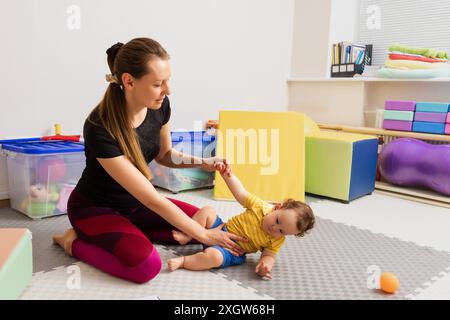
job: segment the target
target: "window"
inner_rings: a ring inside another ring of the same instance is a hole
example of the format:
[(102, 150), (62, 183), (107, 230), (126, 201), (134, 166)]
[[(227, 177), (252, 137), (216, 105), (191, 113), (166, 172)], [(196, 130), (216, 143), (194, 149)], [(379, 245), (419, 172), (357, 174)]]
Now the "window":
[(373, 64), (378, 65), (383, 65), (387, 56), (387, 50), (390, 44), (397, 43), (409, 46), (432, 48), (446, 51), (450, 54), (450, 0), (360, 0), (359, 16), (357, 23), (356, 38), (358, 43), (373, 44)]

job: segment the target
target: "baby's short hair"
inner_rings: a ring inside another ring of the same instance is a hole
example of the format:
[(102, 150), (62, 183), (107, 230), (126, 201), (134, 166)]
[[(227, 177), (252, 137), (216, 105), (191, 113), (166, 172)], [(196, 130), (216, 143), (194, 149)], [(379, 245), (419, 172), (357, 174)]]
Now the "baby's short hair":
[(307, 231), (313, 228), (315, 223), (315, 219), (313, 211), (309, 205), (303, 202), (292, 199), (286, 199), (281, 205), (281, 209), (293, 209), (297, 214), (297, 227), (300, 232), (295, 236), (299, 237), (303, 237)]

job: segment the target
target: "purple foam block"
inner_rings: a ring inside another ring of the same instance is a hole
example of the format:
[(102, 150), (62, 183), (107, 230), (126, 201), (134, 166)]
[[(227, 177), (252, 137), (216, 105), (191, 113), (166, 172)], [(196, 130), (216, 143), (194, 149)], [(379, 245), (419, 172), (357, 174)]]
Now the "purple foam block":
[(433, 122), (441, 123), (445, 123), (447, 114), (447, 113), (426, 112), (425, 112), (415, 112), (414, 120), (416, 121)]
[(407, 131), (411, 131), (412, 129), (412, 121), (389, 120), (383, 120), (383, 128), (388, 130)]
[(447, 114), (446, 123), (450, 123), (450, 112), (448, 113)]
[(416, 102), (414, 101), (400, 100), (386, 100), (385, 103), (385, 109), (388, 110), (392, 110), (411, 111), (415, 111)]

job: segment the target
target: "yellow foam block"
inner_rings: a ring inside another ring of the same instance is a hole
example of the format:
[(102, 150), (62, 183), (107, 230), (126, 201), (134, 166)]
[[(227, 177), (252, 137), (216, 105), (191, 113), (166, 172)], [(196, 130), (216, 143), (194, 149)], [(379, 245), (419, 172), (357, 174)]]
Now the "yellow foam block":
[[(226, 158), (232, 166), (233, 172), (242, 182), (249, 192), (267, 201), (282, 201), (287, 198), (292, 198), (297, 200), (304, 201), (305, 185), (305, 157), (304, 118), (303, 114), (294, 112), (265, 112), (243, 111), (220, 111), (216, 151), (217, 156)], [(214, 199), (234, 199), (226, 184), (218, 172), (216, 172)]]

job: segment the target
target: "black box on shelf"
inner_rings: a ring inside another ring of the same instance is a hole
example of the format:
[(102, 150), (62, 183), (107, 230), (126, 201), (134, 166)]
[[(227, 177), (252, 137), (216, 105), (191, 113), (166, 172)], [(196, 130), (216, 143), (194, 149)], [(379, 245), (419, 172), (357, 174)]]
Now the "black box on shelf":
[(364, 64), (347, 63), (345, 64), (335, 64), (331, 65), (331, 77), (352, 77), (356, 74), (362, 74), (364, 70)]

